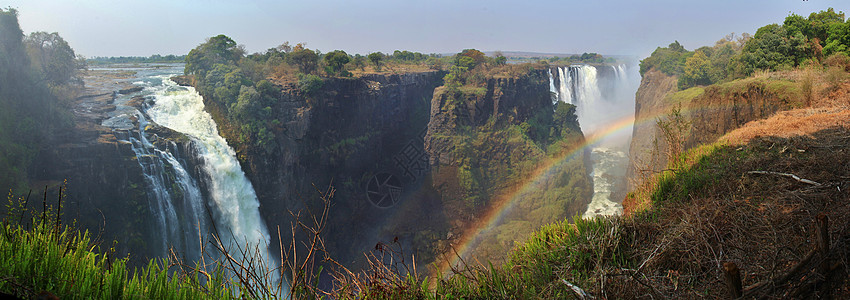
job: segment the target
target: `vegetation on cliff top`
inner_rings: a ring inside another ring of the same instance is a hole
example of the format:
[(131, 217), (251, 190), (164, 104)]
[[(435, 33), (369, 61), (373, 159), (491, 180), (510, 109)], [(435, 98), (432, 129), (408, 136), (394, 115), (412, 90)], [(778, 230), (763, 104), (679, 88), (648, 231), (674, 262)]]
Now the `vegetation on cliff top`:
[(657, 69), (669, 75), (679, 76), (679, 88), (684, 89), (698, 85), (707, 85), (747, 77), (761, 70), (787, 70), (804, 64), (813, 60), (819, 63), (832, 56), (850, 56), (850, 20), (846, 20), (843, 12), (836, 12), (831, 8), (827, 10), (810, 14), (808, 18), (794, 14), (787, 17), (782, 25), (772, 24), (759, 28), (754, 36), (744, 33), (738, 38), (731, 34), (720, 40), (711, 47), (705, 46), (689, 52), (676, 41), (665, 48), (658, 47), (651, 56), (641, 61), (640, 71), (642, 75), (651, 68)]

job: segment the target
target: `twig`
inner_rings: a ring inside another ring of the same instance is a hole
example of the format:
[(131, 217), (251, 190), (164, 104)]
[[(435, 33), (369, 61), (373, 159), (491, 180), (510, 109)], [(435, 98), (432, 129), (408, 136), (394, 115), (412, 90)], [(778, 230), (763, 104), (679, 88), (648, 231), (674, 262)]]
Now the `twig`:
[(769, 171), (749, 171), (748, 174), (753, 174), (774, 175), (783, 176), (791, 178), (799, 182), (817, 186), (822, 185), (819, 183), (811, 180), (805, 179), (793, 174)]
[(593, 297), (587, 294), (584, 290), (577, 286), (569, 282), (564, 279), (559, 280), (564, 284), (571, 288), (574, 293), (576, 294), (579, 299), (588, 299), (588, 298), (592, 299)]

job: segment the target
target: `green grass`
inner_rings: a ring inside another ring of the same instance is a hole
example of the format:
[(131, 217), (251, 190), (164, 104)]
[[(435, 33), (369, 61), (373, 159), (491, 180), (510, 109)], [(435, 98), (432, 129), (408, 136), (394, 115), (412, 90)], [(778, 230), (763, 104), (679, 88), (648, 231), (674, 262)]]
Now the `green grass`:
[(219, 269), (211, 273), (210, 278), (195, 272), (193, 276), (180, 276), (175, 267), (168, 268), (171, 262), (164, 260), (152, 260), (146, 268), (134, 272), (129, 270), (126, 264), (128, 258), (115, 258), (108, 255), (98, 254), (99, 247), (92, 244), (89, 233), (76, 231), (66, 227), (60, 230), (49, 222), (34, 225), (32, 229), (26, 230), (18, 225), (12, 225), (5, 221), (0, 224), (0, 292), (12, 294), (25, 298), (32, 298), (44, 291), (51, 293), (62, 299), (229, 299), (238, 297), (238, 286), (225, 279), (223, 271)]
[(705, 90), (703, 87), (693, 87), (688, 89), (676, 92), (668, 95), (664, 103), (679, 104), (683, 106), (683, 107), (688, 105), (692, 100), (699, 96), (703, 94)]
[(444, 299), (564, 299), (573, 298), (575, 294), (562, 280), (581, 286), (594, 286), (598, 278), (594, 276), (595, 272), (605, 269), (627, 267), (632, 265), (625, 252), (625, 240), (621, 233), (620, 221), (616, 218), (604, 218), (584, 219), (575, 216), (572, 223), (567, 220), (545, 226), (531, 236), (526, 242), (519, 245), (514, 249), (508, 262), (500, 266), (495, 266), (491, 263), (484, 268), (474, 269), (466, 274), (458, 274), (440, 282), (434, 292)]

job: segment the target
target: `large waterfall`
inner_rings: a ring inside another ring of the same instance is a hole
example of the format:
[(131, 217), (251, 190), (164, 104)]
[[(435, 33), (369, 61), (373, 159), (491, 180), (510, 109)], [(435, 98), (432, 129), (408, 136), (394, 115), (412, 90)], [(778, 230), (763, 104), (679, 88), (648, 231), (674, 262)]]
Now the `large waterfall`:
[[(201, 96), (192, 88), (178, 86), (172, 81), (163, 76), (162, 85), (155, 88), (155, 104), (146, 111), (156, 123), (187, 135), (191, 138), (198, 155), (202, 160), (203, 171), (209, 191), (211, 208), (219, 233), (224, 241), (231, 241), (230, 247), (238, 246), (249, 249), (251, 253), (258, 252), (267, 262), (271, 261), (268, 252), (269, 234), (259, 213), (259, 203), (252, 185), (243, 172), (235, 156), (235, 152), (218, 133), (216, 125), (209, 114), (203, 110), (204, 106)], [(239, 252), (234, 248), (230, 250)]]
[[(162, 255), (167, 255), (169, 247), (173, 247), (188, 260), (195, 261), (201, 257), (201, 245), (204, 241), (206, 236), (208, 219), (206, 215), (200, 190), (197, 182), (177, 159), (174, 155), (178, 151), (164, 151), (157, 148), (147, 140), (145, 129), (148, 125), (144, 115), (138, 112), (134, 115), (138, 120), (140, 130), (136, 133), (129, 133), (128, 139), (143, 171), (148, 188), (149, 208), (155, 220), (156, 229), (162, 238), (156, 250)], [(176, 182), (177, 188), (171, 185)]]
[(590, 154), (593, 165), (592, 173), (594, 190), (593, 198), (584, 214), (585, 217), (618, 214), (622, 212), (622, 195), (616, 193), (624, 188), (625, 172), (628, 162), (627, 150), (632, 128), (617, 128), (618, 124), (634, 115), (634, 96), (639, 80), (633, 67), (623, 64), (610, 66), (572, 65), (549, 69), (550, 89), (553, 95), (553, 103), (563, 102), (575, 105), (579, 122), (586, 137), (594, 140)]
[[(130, 145), (144, 174), (148, 204), (153, 222), (153, 238), (149, 245), (154, 254), (165, 257), (173, 251), (187, 261), (198, 261), (203, 254), (201, 245), (210, 242), (212, 231), (216, 230), (229, 255), (238, 260), (243, 259), (242, 253), (248, 253), (251, 257), (243, 257), (268, 268), (278, 267), (269, 251), (270, 236), (259, 212), (259, 202), (252, 185), (243, 172), (235, 156), (235, 152), (218, 133), (216, 124), (204, 109), (203, 99), (193, 88), (177, 86), (169, 77), (182, 73), (182, 65), (176, 65), (167, 69), (145, 68), (137, 69), (133, 84), (145, 88), (141, 91), (130, 95), (121, 95), (115, 102), (116, 108), (102, 124), (113, 129), (123, 142)], [(177, 144), (148, 133), (155, 124), (183, 134), (191, 140), (189, 149), (183, 151), (201, 166), (194, 170), (187, 170), (186, 159), (181, 159)], [(144, 97), (148, 103), (144, 113), (128, 104), (133, 96)], [(212, 246), (207, 246), (207, 255), (217, 255), (209, 250)], [(272, 271), (273, 281), (280, 280)], [(259, 273), (270, 270), (260, 269)]]

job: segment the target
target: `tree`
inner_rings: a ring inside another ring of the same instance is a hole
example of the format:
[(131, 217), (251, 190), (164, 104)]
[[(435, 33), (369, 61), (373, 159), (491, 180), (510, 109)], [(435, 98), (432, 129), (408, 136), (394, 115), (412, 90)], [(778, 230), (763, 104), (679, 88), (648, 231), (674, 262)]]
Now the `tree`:
[(808, 38), (817, 38), (821, 41), (826, 41), (828, 38), (828, 32), (831, 24), (840, 23), (844, 23), (844, 13), (842, 12), (836, 13), (833, 8), (829, 8), (825, 11), (821, 11), (817, 13), (811, 13), (808, 18), (809, 28), (810, 32), (803, 32)]
[(316, 70), (318, 63), (319, 58), (317, 53), (312, 50), (306, 48), (301, 44), (297, 44), (293, 51), (288, 54), (286, 58), (287, 62), (298, 67), (301, 72), (307, 74), (311, 74)]
[(668, 75), (681, 75), (685, 61), (693, 53), (687, 50), (677, 41), (675, 41), (665, 48), (659, 47), (653, 52), (651, 56), (641, 61), (640, 66), (640, 74), (642, 75), (650, 69), (656, 69)]
[(457, 57), (458, 57), (459, 61), (461, 57), (467, 57), (471, 58), (474, 63), (473, 64), (470, 68), (475, 67), (473, 66), (478, 65), (486, 61), (486, 55), (482, 52), (475, 49), (465, 49), (460, 53), (459, 53)]
[(494, 61), (496, 65), (505, 65), (507, 61), (507, 58), (504, 56), (498, 55), (500, 56), (496, 56)]
[(290, 42), (288, 41), (287, 41), (282, 44), (276, 47), (277, 50), (284, 53), (288, 53), (292, 51), (292, 46), (290, 46)]
[(694, 55), (693, 55), (686, 60), (683, 70), (683, 74), (678, 81), (678, 85), (679, 89), (685, 89), (697, 85), (706, 85), (711, 84), (710, 74), (710, 69), (711, 67), (710, 62), (704, 51), (695, 51)]
[(744, 47), (740, 56), (739, 60), (743, 75), (750, 75), (756, 70), (776, 69), (777, 67), (784, 66), (792, 67), (797, 65), (804, 60), (811, 57), (811, 45), (808, 40), (802, 32), (796, 31), (791, 34), (782, 26), (775, 24), (771, 24), (759, 28), (753, 38), (748, 41)]
[(823, 49), (823, 54), (827, 57), (837, 53), (841, 53), (850, 54), (850, 18), (846, 23), (832, 23), (829, 28), (827, 40)]
[(217, 64), (234, 64), (244, 56), (245, 52), (244, 48), (238, 45), (230, 38), (224, 35), (220, 35), (206, 39), (206, 42), (191, 50), (186, 58), (186, 65), (184, 69), (184, 73), (189, 74), (194, 74), (204, 76), (206, 71), (212, 69)]
[(355, 55), (352, 61), (354, 68), (357, 68), (363, 71), (366, 63), (365, 64), (366, 57), (363, 56), (359, 54), (355, 54)]
[(20, 76), (25, 68), (29, 65), (29, 61), (26, 55), (24, 43), (22, 42), (24, 35), (18, 23), (17, 14), (17, 10), (10, 8), (5, 11), (0, 8), (0, 81), (6, 85), (16, 76)]
[(729, 77), (730, 72), (730, 68), (733, 64), (731, 63), (733, 59), (738, 53), (734, 42), (730, 41), (722, 44), (715, 45), (714, 50), (710, 56), (711, 68), (709, 72), (709, 76), (712, 83), (717, 83)]
[(338, 74), (344, 76), (350, 76), (350, 73), (344, 69), (344, 65), (348, 63), (351, 60), (347, 53), (341, 50), (336, 50), (328, 53), (323, 57), (328, 66), (329, 70), (329, 75)]
[(383, 53), (379, 52), (373, 52), (375, 53), (371, 53), (368, 55), (368, 59), (375, 65), (375, 70), (380, 72), (382, 64), (382, 59), (383, 61), (384, 57)]
[(72, 82), (82, 83), (82, 79), (78, 75), (78, 70), (85, 67), (84, 59), (79, 61), (74, 51), (64, 39), (57, 33), (37, 32), (33, 32), (24, 39), (24, 42), (34, 68), (38, 69), (42, 78), (52, 85), (60, 85)]

